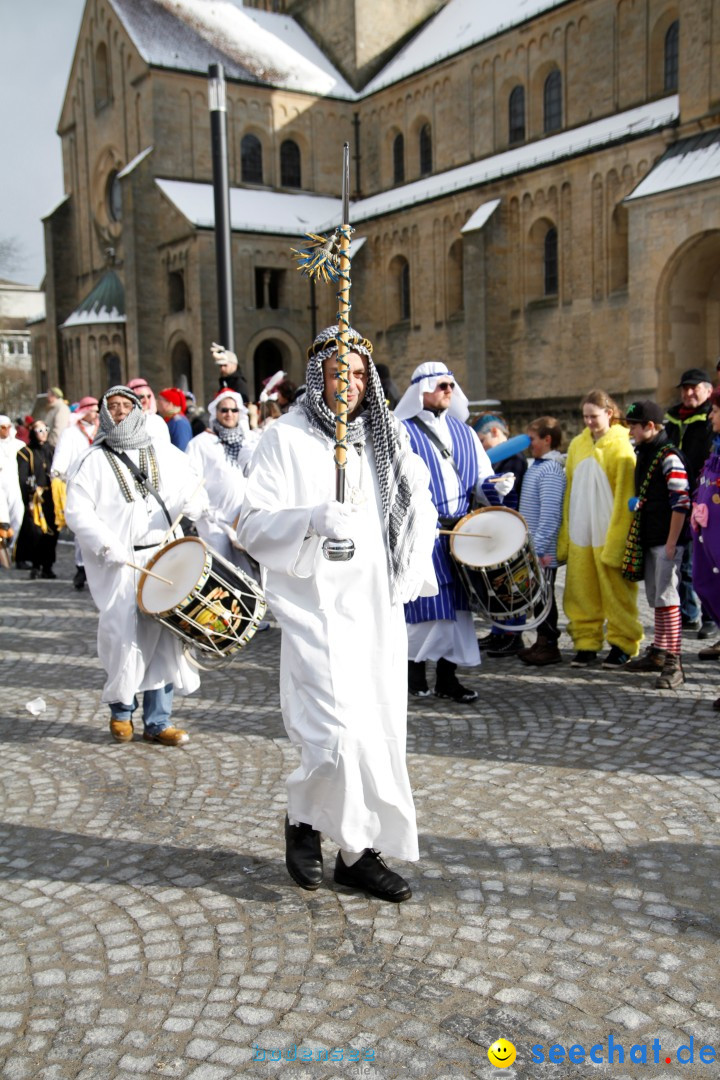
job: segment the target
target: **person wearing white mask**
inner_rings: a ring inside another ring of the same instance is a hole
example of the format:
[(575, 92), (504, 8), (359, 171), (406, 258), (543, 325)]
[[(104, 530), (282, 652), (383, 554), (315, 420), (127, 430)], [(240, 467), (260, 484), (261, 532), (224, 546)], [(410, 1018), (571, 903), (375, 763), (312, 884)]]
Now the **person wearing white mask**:
[[(450, 370), (441, 361), (429, 361), (418, 366), (413, 373), (407, 390), (395, 409), (395, 415), (406, 426), (412, 448), (428, 466), (431, 478), (431, 493), (441, 528), (448, 529), (469, 512), (474, 501), (484, 504), (495, 503), (512, 489), (514, 476), (495, 477), (490, 460), (475, 434), (465, 423), (469, 414), (467, 398)], [(479, 694), (459, 683), (456, 672), (457, 666), (472, 667), (480, 664), (480, 654), (468, 599), (459, 579), (449, 550), (448, 535), (437, 535), (432, 558), (440, 590), (436, 596), (419, 598), (404, 606), (408, 628), (408, 685), (411, 696), (425, 697), (430, 695), (426, 672), (426, 660), (437, 661), (435, 696), (463, 703), (473, 703)]]

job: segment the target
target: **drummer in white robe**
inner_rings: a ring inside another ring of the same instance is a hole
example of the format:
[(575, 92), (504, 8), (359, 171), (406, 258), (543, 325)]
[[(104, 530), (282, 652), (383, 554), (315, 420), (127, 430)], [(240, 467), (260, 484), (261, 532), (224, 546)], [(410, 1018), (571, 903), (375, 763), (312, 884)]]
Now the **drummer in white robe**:
[[(411, 453), (405, 432), (388, 411), (371, 357), (372, 345), (354, 331), (350, 332), (346, 503), (335, 502), (334, 438), (338, 327), (330, 327), (320, 333), (309, 351), (306, 394), (301, 405), (278, 420), (262, 437), (254, 456), (238, 532), (242, 544), (266, 570), (266, 595), (282, 631), (280, 693), (284, 722), (291, 741), (301, 749), (301, 762), (287, 781), (286, 864), (292, 878), (305, 889), (316, 889), (322, 881), (321, 831), (339, 845), (334, 881), (393, 902), (403, 901), (412, 894), (407, 881), (386, 866), (378, 851), (404, 860), (418, 859), (417, 828), (405, 758), (407, 642), (402, 602), (437, 589), (431, 559), (437, 517), (429, 496), (429, 476), (423, 463)], [(350, 561), (330, 561), (323, 556), (323, 538), (353, 540), (356, 552)]]
[(116, 386), (107, 391), (100, 405), (100, 431), (94, 444), (69, 482), (65, 519), (82, 546), (89, 588), (99, 612), (98, 656), (108, 676), (101, 699), (111, 707), (110, 732), (117, 742), (127, 742), (133, 738), (133, 713), (138, 706), (136, 695), (143, 691), (144, 739), (172, 746), (188, 742), (188, 733), (171, 725), (172, 693), (189, 694), (199, 687), (198, 673), (185, 658), (182, 642), (159, 622), (139, 612), (136, 600), (139, 573), (126, 564), (146, 565), (168, 530), (167, 517), (158, 500), (135, 477), (117, 455), (123, 453), (143, 472), (160, 496), (172, 521), (181, 513), (195, 520), (208, 508), (202, 484), (186, 455), (167, 443), (152, 443), (147, 433), (144, 414), (137, 396), (126, 386)]
[(202, 432), (191, 440), (186, 451), (198, 473), (204, 477), (211, 513), (197, 522), (197, 530), (200, 537), (212, 548), (231, 562), (238, 563), (238, 547), (236, 525), (243, 501), (246, 486), (245, 471), (249, 466), (258, 437), (248, 429), (248, 412), (238, 391), (224, 390), (208, 404), (211, 430)]
[[(446, 365), (438, 360), (420, 364), (414, 371), (408, 388), (395, 409), (395, 416), (405, 423), (413, 450), (424, 460), (430, 472), (432, 497), (442, 527), (447, 530), (471, 510), (473, 501), (486, 505), (497, 501), (513, 488), (513, 474), (495, 476), (492, 465), (476, 434), (466, 423), (469, 413), (467, 398)], [(437, 661), (434, 695), (469, 704), (478, 698), (477, 692), (462, 685), (457, 677), (456, 667), (480, 665), (480, 654), (468, 599), (454, 567), (447, 535), (438, 535), (432, 556), (439, 585), (438, 596), (418, 599), (406, 605), (409, 650), (408, 681), (410, 695), (424, 697), (430, 695), (426, 675), (426, 660)]]

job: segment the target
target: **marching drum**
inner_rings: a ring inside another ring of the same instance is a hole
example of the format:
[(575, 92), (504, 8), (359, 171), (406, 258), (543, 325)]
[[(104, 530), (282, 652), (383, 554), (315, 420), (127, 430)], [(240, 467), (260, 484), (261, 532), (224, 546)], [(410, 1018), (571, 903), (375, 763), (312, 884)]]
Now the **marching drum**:
[(143, 572), (137, 589), (137, 599), (140, 610), (159, 621), (190, 646), (226, 659), (245, 646), (253, 637), (266, 611), (266, 604), (262, 593), (253, 579), (210, 548), (198, 537), (182, 537), (162, 547), (147, 564), (146, 569), (169, 580), (169, 585)]
[(468, 514), (458, 521), (450, 536), (450, 550), (472, 610), (484, 615), (497, 627), (507, 632), (533, 629), (542, 623), (551, 608), (552, 594), (548, 580), (536, 557), (524, 518), (518, 512), (506, 507), (484, 507)]

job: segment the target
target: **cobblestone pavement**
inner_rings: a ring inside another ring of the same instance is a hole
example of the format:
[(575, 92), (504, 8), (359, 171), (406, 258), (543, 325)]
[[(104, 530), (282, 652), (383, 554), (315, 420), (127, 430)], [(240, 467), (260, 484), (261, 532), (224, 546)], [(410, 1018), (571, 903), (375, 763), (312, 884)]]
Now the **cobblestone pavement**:
[[(688, 683), (681, 692), (655, 692), (648, 677), (569, 667), (569, 641), (564, 665), (533, 672), (514, 660), (492, 660), (463, 680), (480, 691), (480, 701), (468, 708), (430, 699), (410, 702), (408, 751), (419, 821), (421, 860), (408, 868), (414, 899), (397, 907), (353, 894), (327, 881), (317, 893), (304, 893), (287, 878), (283, 857), (284, 778), (297, 759), (282, 730), (277, 693), (279, 631), (263, 633), (225, 673), (205, 675), (199, 694), (179, 704), (179, 719), (193, 734), (187, 748), (111, 743), (99, 698), (103, 679), (94, 652), (95, 616), (90, 596), (71, 589), (71, 547), (62, 547), (59, 581), (32, 581), (17, 571), (1, 573), (3, 735), (0, 882), (0, 1054), (8, 1080), (121, 1080), (140, 1077), (221, 1080), (238, 1076), (311, 1078), (614, 1077), (711, 1077), (720, 1067), (700, 1062), (699, 1048), (720, 1045), (718, 974), (718, 716), (711, 707), (720, 685), (720, 664), (696, 661), (697, 642), (685, 637)], [(531, 1064), (532, 1045), (597, 1046), (606, 1061), (609, 1034), (625, 1049), (625, 1064), (553, 1064)], [(487, 1047), (502, 1036), (518, 1048), (515, 1065), (500, 1072), (488, 1062)], [(313, 1062), (269, 1060), (295, 1047), (313, 1054)], [(694, 1066), (676, 1064), (676, 1050), (693, 1039)], [(651, 1065), (629, 1064), (630, 1047), (645, 1044)], [(316, 1061), (322, 1048), (342, 1048), (343, 1060)], [(47, 711), (33, 717), (25, 703), (42, 694)], [(661, 1046), (659, 1064), (653, 1065), (653, 1039)]]

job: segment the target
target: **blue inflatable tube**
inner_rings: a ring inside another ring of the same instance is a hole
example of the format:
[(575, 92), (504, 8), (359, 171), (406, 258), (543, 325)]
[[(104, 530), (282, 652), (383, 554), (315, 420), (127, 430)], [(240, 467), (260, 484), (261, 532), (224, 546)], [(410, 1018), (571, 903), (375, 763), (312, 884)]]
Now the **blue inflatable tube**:
[(494, 465), (499, 464), (508, 458), (518, 454), (522, 453), (528, 449), (531, 443), (530, 437), (526, 434), (522, 434), (514, 437), (492, 448), (487, 452), (490, 462)]

